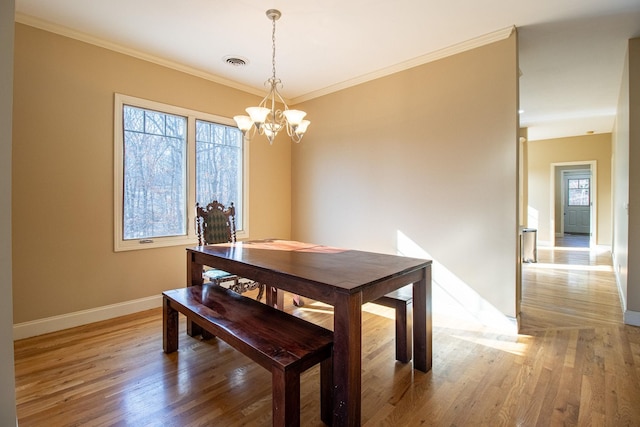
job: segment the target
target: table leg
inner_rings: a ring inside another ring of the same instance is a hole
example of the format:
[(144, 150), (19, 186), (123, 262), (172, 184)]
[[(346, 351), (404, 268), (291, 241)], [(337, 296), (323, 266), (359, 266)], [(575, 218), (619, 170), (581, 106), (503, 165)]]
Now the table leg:
[[(203, 276), (203, 264), (200, 264), (195, 261), (195, 256), (191, 252), (187, 252), (187, 286), (195, 286), (202, 285), (204, 281)], [(191, 321), (187, 320), (187, 334), (190, 336), (197, 336), (202, 334), (202, 328), (197, 325)]]
[(170, 304), (166, 297), (163, 297), (163, 349), (165, 353), (171, 353), (177, 351), (179, 342), (178, 333), (178, 312), (170, 306)]
[(432, 292), (431, 265), (424, 268), (423, 278), (413, 284), (413, 314), (414, 352), (414, 368), (427, 373), (432, 367)]
[(356, 293), (344, 298), (337, 298), (334, 305), (334, 340), (333, 363), (333, 382), (334, 386), (333, 401), (333, 427), (348, 426), (360, 426), (361, 420), (361, 368), (362, 358), (361, 354), (362, 326), (362, 293)]

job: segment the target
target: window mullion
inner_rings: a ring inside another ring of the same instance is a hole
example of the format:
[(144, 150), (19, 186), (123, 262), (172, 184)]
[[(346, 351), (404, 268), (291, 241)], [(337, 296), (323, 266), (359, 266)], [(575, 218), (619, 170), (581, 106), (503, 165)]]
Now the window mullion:
[(196, 189), (196, 117), (191, 114), (188, 118), (187, 141), (187, 157), (188, 155), (187, 170), (188, 187), (187, 202), (188, 236), (195, 239), (196, 238), (195, 221)]

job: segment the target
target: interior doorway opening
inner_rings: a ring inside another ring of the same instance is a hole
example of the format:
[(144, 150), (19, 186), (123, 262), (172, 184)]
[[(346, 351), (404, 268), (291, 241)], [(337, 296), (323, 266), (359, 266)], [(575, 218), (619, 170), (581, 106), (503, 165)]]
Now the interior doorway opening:
[(584, 161), (580, 162), (574, 162), (552, 163), (551, 168), (551, 208), (550, 217), (552, 246), (579, 247), (588, 247), (592, 248), (596, 246), (597, 224), (596, 211), (597, 201), (597, 174), (596, 161)]

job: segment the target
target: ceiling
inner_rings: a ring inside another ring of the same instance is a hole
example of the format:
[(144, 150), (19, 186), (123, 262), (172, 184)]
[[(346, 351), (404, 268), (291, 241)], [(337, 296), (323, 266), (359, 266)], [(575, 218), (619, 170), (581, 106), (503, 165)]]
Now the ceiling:
[[(519, 32), (521, 77), (520, 82), (521, 125), (529, 128), (529, 140), (535, 140), (612, 131), (628, 38), (640, 37), (640, 0), (542, 0), (532, 1), (496, 0), (397, 0), (393, 2), (376, 0), (269, 0), (54, 0), (16, 0), (16, 21), (59, 33), (147, 59), (258, 94), (264, 93), (264, 82), (271, 74), (271, 23), (265, 14), (266, 9), (276, 8), (283, 12), (276, 29), (276, 74), (284, 83), (283, 94), (292, 104), (497, 39), (516, 26)], [(231, 66), (224, 60), (229, 57), (240, 57), (248, 63), (244, 66)]]

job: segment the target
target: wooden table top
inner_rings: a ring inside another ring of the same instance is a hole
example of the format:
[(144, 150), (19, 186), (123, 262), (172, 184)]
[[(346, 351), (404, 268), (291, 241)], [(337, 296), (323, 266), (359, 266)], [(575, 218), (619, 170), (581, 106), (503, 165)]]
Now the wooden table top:
[(263, 240), (201, 246), (187, 249), (196, 252), (238, 262), (271, 271), (300, 278), (310, 282), (315, 282), (349, 291), (356, 291), (363, 286), (426, 267), (432, 261), (422, 259), (339, 248), (278, 239)]

